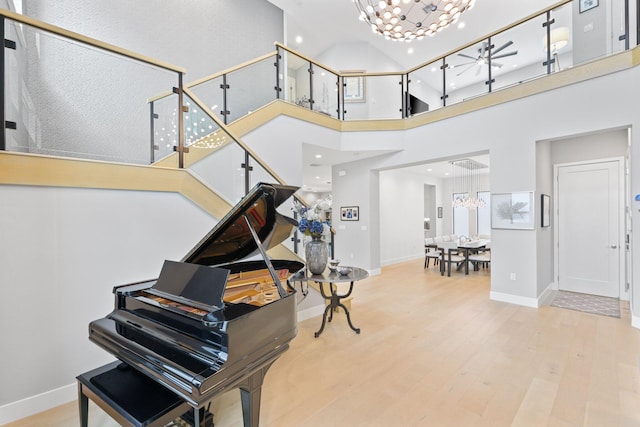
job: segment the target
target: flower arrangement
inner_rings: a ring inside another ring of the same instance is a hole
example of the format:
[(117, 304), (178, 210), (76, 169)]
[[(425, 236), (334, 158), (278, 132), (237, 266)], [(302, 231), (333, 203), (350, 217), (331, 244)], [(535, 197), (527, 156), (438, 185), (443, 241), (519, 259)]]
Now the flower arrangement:
[(329, 232), (331, 228), (331, 223), (327, 220), (326, 221), (324, 212), (330, 209), (332, 201), (331, 196), (318, 200), (309, 207), (308, 208), (299, 202), (295, 200), (293, 209), (298, 215), (298, 230), (306, 235), (318, 238), (321, 237)]

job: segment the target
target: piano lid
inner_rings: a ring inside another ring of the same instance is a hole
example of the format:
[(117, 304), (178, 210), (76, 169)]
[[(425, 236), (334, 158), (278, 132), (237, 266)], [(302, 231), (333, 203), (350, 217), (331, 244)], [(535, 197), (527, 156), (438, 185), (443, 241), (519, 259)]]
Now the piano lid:
[(276, 209), (297, 191), (298, 187), (259, 183), (252, 188), (248, 194), (225, 215), (216, 225), (181, 261), (184, 262), (211, 266), (230, 263), (249, 257), (259, 252), (257, 245), (245, 220), (245, 215), (256, 232), (263, 247), (267, 250), (279, 244), (290, 236), (292, 230), (298, 223), (293, 219), (279, 214)]

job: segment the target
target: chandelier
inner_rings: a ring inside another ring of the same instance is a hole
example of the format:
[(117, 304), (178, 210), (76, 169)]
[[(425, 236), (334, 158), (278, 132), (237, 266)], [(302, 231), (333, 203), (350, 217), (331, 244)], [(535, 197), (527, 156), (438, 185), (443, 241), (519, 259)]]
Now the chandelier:
[(373, 32), (382, 35), (389, 40), (409, 42), (414, 39), (420, 40), (427, 35), (431, 36), (445, 28), (450, 24), (457, 21), (460, 15), (467, 10), (473, 7), (475, 0), (353, 0), (360, 14), (359, 18), (369, 24)]
[(471, 159), (458, 159), (450, 162), (452, 166), (453, 186), (453, 192), (454, 196), (453, 205), (454, 208), (467, 208), (472, 209), (483, 208), (487, 205), (484, 200), (475, 196), (479, 188), (479, 170), (488, 166)]

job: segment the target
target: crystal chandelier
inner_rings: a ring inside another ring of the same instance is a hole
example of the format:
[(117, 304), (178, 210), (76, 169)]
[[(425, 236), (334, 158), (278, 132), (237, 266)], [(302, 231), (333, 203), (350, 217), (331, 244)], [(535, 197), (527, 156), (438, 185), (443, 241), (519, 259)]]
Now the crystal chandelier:
[(455, 196), (453, 203), (453, 208), (467, 208), (472, 209), (483, 208), (487, 205), (484, 200), (471, 194), (477, 194), (479, 186), (479, 170), (487, 167), (486, 165), (471, 159), (458, 159), (450, 162), (452, 166), (453, 186), (453, 193)]
[(390, 40), (409, 42), (414, 39), (420, 40), (427, 35), (431, 36), (445, 28), (450, 24), (457, 21), (460, 15), (467, 10), (473, 7), (475, 0), (353, 0), (360, 14), (360, 20), (367, 22), (371, 27), (372, 31), (381, 35)]

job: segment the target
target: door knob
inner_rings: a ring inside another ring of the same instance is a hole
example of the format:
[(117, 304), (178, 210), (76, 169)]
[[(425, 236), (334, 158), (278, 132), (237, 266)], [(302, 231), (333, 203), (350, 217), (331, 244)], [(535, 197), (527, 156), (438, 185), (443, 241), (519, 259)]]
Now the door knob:
[(617, 249), (617, 245), (609, 245), (608, 247), (612, 249)]

